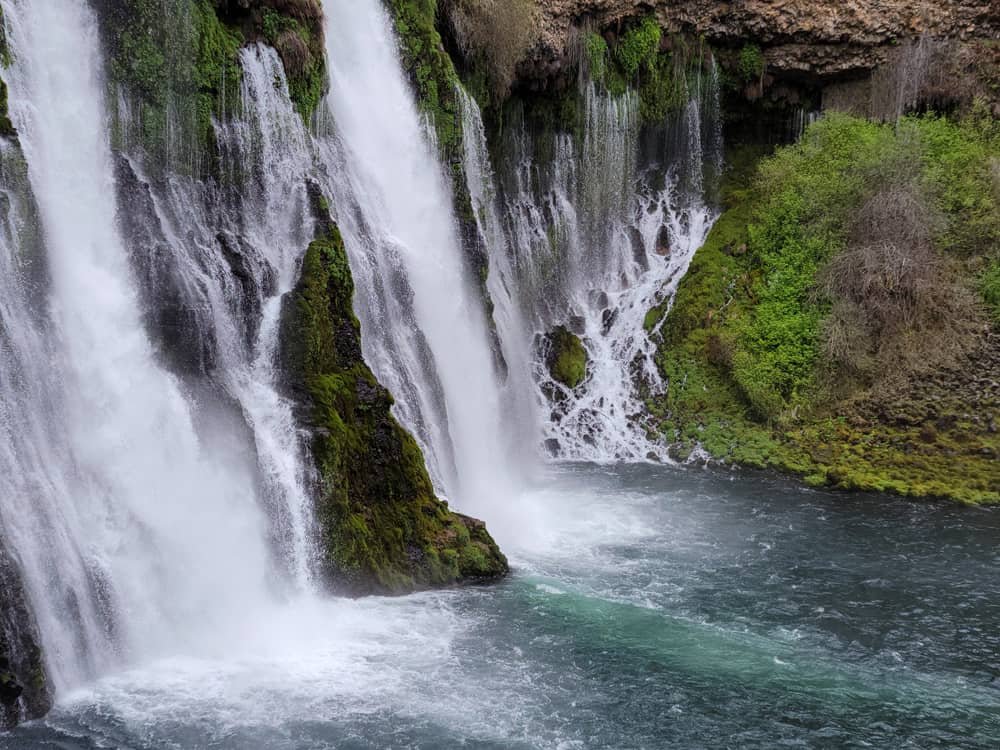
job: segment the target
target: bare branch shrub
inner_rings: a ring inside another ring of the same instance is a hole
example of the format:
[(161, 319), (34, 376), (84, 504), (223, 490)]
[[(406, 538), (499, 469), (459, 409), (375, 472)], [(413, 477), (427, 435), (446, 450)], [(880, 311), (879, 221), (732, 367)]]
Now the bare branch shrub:
[(275, 42), (275, 46), (289, 75), (300, 75), (308, 69), (313, 63), (313, 57), (308, 45), (299, 34), (292, 30), (287, 30), (280, 33)]
[(824, 329), (824, 350), (827, 357), (852, 375), (877, 380), (932, 368), (953, 360), (973, 345), (980, 318), (975, 297), (932, 243), (939, 220), (916, 180), (898, 181), (890, 179), (859, 209), (850, 229), (848, 247), (832, 259), (819, 276), (821, 291), (832, 301), (833, 307)]
[(471, 60), (478, 60), (485, 64), (493, 93), (498, 99), (506, 97), (515, 78), (517, 66), (525, 57), (530, 47), (537, 37), (537, 0), (448, 0), (448, 14), (454, 36), (464, 55)]
[(322, 7), (319, 0), (270, 0), (266, 4), (258, 0), (254, 4), (260, 7), (271, 7), (279, 12), (283, 13), (302, 20), (317, 20), (322, 18)]

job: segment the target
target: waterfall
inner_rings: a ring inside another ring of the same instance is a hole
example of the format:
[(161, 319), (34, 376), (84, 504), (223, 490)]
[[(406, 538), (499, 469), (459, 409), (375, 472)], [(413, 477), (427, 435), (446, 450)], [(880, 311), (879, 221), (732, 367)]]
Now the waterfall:
[[(130, 206), (130, 240), (142, 258), (163, 258), (162, 268), (143, 262), (140, 271), (152, 293), (151, 305), (163, 309), (165, 299), (181, 312), (180, 337), (197, 344), (184, 358), (199, 376), (204, 374), (233, 402), (250, 433), (254, 457), (260, 470), (259, 497), (269, 521), (269, 534), (276, 559), (300, 591), (310, 588), (316, 555), (309, 486), (313, 480), (291, 402), (282, 395), (278, 357), (281, 302), (297, 281), (298, 261), (315, 233), (305, 182), (313, 164), (308, 135), (290, 101), (283, 66), (274, 50), (257, 45), (242, 50), (242, 115), (215, 127), (221, 153), (222, 186), (173, 172), (161, 180), (145, 177), (140, 163), (133, 159), (128, 167), (138, 184), (130, 189), (148, 195), (148, 202)], [(239, 432), (243, 425), (230, 419), (231, 428)]]
[(507, 497), (514, 472), (501, 437), (501, 398), (490, 348), (486, 317), (458, 236), (451, 191), (401, 68), (390, 18), (379, 0), (323, 0), (327, 26), (327, 51), (332, 93), (328, 101), (335, 132), (321, 144), (327, 184), (348, 251), (357, 288), (356, 307), (361, 322), (365, 357), (378, 377), (395, 396), (397, 417), (418, 437), (438, 488), (465, 510), (493, 520)]
[[(541, 436), (553, 457), (600, 462), (666, 458), (666, 446), (645, 418), (644, 394), (661, 392), (664, 387), (653, 358), (655, 346), (643, 324), (650, 309), (668, 303), (715, 219), (709, 194), (723, 165), (718, 70), (712, 60), (706, 73), (698, 70), (687, 105), (659, 129), (660, 139), (651, 154), (643, 146), (638, 97), (631, 91), (619, 97), (600, 92), (590, 81), (582, 86), (583, 134), (555, 133), (551, 157), (537, 154), (539, 145), (523, 124), (508, 125), (505, 147), (506, 169), (497, 181), (489, 164), (481, 117), (473, 99), (462, 96), (468, 182), (482, 236), (489, 249), (492, 297), (505, 354), (517, 369), (531, 369), (537, 418), (518, 417), (521, 424), (540, 424)], [(545, 334), (560, 324), (580, 336), (590, 360), (585, 381), (574, 390), (553, 380), (545, 366)]]
[[(65, 690), (122, 665), (174, 653), (223, 653), (278, 603), (313, 590), (317, 534), (311, 508), (315, 476), (293, 405), (283, 392), (278, 350), (282, 303), (297, 281), (302, 254), (315, 234), (309, 180), (328, 196), (350, 256), (366, 361), (396, 398), (395, 413), (420, 441), (436, 485), (459, 509), (483, 517), (503, 536), (523, 524), (523, 510), (513, 510), (522, 476), (545, 444), (557, 458), (603, 461), (664, 457), (666, 450), (642, 417), (644, 395), (662, 389), (645, 320), (650, 308), (667, 304), (714, 217), (707, 196), (719, 167), (718, 75), (713, 66), (695, 78), (688, 105), (658, 129), (641, 124), (637, 95), (610, 96), (588, 82), (581, 87), (582, 134), (555, 133), (544, 156), (537, 140), (516, 117), (507, 132), (505, 164), (492, 165), (482, 114), (461, 90), (466, 182), (488, 258), (492, 322), (460, 238), (450, 183), (403, 72), (390, 19), (380, 0), (324, 0), (331, 90), (309, 134), (291, 104), (283, 67), (274, 49), (255, 44), (240, 51), (243, 91), (232, 118), (216, 124), (218, 177), (197, 178), (203, 155), (170, 129), (167, 147), (152, 160), (129, 136), (113, 152), (110, 127), (135, 128), (140, 121), (121, 91), (110, 120), (96, 22), (86, 0), (0, 0), (13, 63), (3, 71), (18, 138), (0, 141), (0, 392), (0, 528), (29, 594), (55, 688)], [(573, 390), (553, 381), (545, 366), (546, 334), (561, 325), (580, 335), (590, 360), (585, 381)], [(507, 368), (499, 368), (490, 344), (493, 325)]]
[[(254, 49), (243, 52), (245, 117), (220, 131), (224, 163), (241, 185), (230, 189), (171, 176), (155, 181), (144, 176), (140, 157), (116, 158), (111, 152), (95, 18), (83, 0), (1, 0), (13, 64), (3, 73), (20, 142), (3, 142), (0, 154), (6, 210), (0, 231), (0, 486), (2, 531), (21, 568), (44, 643), (47, 666), (57, 691), (73, 686), (121, 663), (173, 652), (221, 649), (253, 623), (253, 613), (272, 606), (279, 581), (287, 577), (307, 586), (311, 553), (305, 466), (290, 406), (278, 396), (275, 357), (280, 296), (294, 284), (297, 261), (311, 231), (301, 177), (310, 156), (301, 124), (291, 109), (275, 55)], [(119, 215), (114, 196), (125, 179), (129, 203)], [(168, 317), (150, 312), (157, 303), (172, 310)]]

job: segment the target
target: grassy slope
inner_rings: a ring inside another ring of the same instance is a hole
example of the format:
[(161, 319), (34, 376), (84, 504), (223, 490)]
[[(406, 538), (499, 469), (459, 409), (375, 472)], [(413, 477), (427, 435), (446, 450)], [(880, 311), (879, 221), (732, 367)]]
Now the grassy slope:
[[(725, 192), (727, 209), (696, 256), (664, 324), (657, 362), (670, 384), (668, 395), (649, 406), (664, 419), (683, 452), (700, 443), (714, 457), (756, 467), (771, 467), (803, 475), (812, 484), (895, 492), (915, 496), (940, 496), (968, 502), (1000, 502), (1000, 437), (996, 430), (1000, 409), (995, 382), (1000, 376), (995, 335), (984, 333), (958, 362), (909, 378), (888, 395), (863, 382), (835, 395), (826, 384), (838, 378), (837, 368), (823, 355), (822, 330), (831, 305), (817, 293), (817, 272), (846, 245), (846, 225), (870, 191), (871, 178), (901, 147), (920, 164), (920, 179), (946, 219), (935, 242), (969, 286), (979, 286), (985, 310), (994, 302), (1000, 216), (997, 210), (997, 125), (987, 120), (957, 124), (934, 118), (905, 121), (897, 133), (892, 127), (832, 116), (812, 127), (800, 145), (789, 147), (764, 160), (753, 177), (736, 169)], [(648, 323), (653, 325), (662, 311), (652, 311)]]

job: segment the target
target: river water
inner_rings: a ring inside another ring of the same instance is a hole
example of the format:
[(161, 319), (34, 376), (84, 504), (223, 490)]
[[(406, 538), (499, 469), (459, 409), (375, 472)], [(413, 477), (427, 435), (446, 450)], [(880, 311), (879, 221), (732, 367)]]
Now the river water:
[(502, 585), (386, 599), (300, 599), (246, 623), (245, 634), (220, 650), (160, 659), (63, 696), (50, 717), (0, 738), (0, 748), (540, 748), (996, 748), (1000, 742), (1000, 512), (872, 496), (849, 496), (810, 491), (768, 476), (642, 465), (614, 468), (581, 465), (550, 469), (521, 501), (524, 524), (517, 539), (501, 540), (510, 553), (514, 574)]

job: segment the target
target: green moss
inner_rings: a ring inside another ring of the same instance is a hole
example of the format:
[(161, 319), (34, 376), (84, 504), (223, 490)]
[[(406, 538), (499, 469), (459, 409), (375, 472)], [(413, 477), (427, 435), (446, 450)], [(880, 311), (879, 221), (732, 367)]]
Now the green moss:
[[(209, 151), (214, 145), (213, 117), (223, 117), (238, 106), (241, 76), (238, 53), (245, 40), (242, 33), (221, 23), (211, 0), (112, 0), (98, 6), (102, 29), (109, 54), (109, 79), (111, 86), (122, 89), (130, 101), (142, 145), (160, 165), (172, 156), (173, 142), (189, 142), (196, 151)], [(115, 104), (119, 99), (116, 91), (109, 100)], [(167, 138), (168, 130), (180, 129)], [(118, 135), (132, 131), (126, 126)]]
[(389, 0), (400, 42), (404, 67), (410, 74), (416, 88), (420, 106), (432, 120), (437, 134), (439, 145), (447, 156), (458, 159), (460, 155), (462, 133), (460, 112), (456, 92), (459, 80), (453, 64), (445, 49), (435, 23), (437, 7), (436, 0)]
[[(658, 365), (669, 385), (665, 396), (649, 400), (650, 412), (661, 419), (680, 456), (699, 444), (714, 457), (744, 465), (773, 468), (803, 476), (810, 485), (889, 492), (917, 497), (946, 497), (965, 502), (1000, 502), (1000, 436), (983, 420), (962, 416), (970, 407), (941, 401), (952, 376), (922, 395), (913, 394), (896, 417), (882, 421), (862, 414), (848, 402), (834, 401), (818, 381), (830, 366), (820, 354), (819, 328), (827, 309), (815, 291), (817, 270), (844, 245), (846, 224), (871, 189), (871, 175), (886, 172), (899, 156), (924, 143), (922, 177), (933, 186), (957, 185), (956, 192), (990, 192), (982, 170), (958, 168), (971, 140), (989, 156), (993, 147), (980, 126), (925, 118), (904, 122), (899, 130), (845, 117), (829, 116), (810, 128), (801, 144), (781, 149), (753, 170), (729, 171), (722, 191), (727, 206), (682, 280), (670, 311), (652, 310), (646, 320), (649, 329), (659, 328)], [(965, 211), (978, 212), (976, 201), (952, 201), (953, 190), (931, 191), (950, 225)], [(994, 299), (1000, 277), (992, 260), (979, 274), (984, 299)], [(920, 413), (955, 413), (935, 431), (919, 425)]]
[(193, 16), (197, 38), (197, 51), (194, 70), (194, 83), (197, 99), (197, 129), (204, 139), (210, 139), (213, 134), (211, 120), (213, 116), (223, 118), (239, 105), (242, 71), (239, 61), (239, 51), (244, 43), (244, 36), (239, 30), (228, 27), (220, 21), (210, 0), (196, 0), (193, 9)]
[(642, 122), (654, 124), (663, 122), (669, 115), (682, 109), (687, 103), (689, 91), (683, 55), (661, 53), (654, 58), (644, 71), (639, 80), (638, 91), (640, 99), (640, 114)]
[[(284, 63), (290, 96), (300, 114), (308, 122), (325, 90), (326, 76), (321, 19), (318, 15), (300, 18), (259, 3), (248, 7), (208, 0), (111, 0), (98, 5), (105, 42), (109, 55), (109, 83), (125, 92), (135, 123), (119, 122), (118, 139), (137, 131), (142, 145), (159, 165), (176, 158), (179, 143), (195, 153), (181, 154), (188, 162), (170, 164), (175, 169), (202, 163), (201, 156), (215, 152), (213, 119), (224, 119), (240, 109), (242, 71), (239, 60), (240, 49), (249, 42), (262, 41), (274, 46)], [(109, 101), (118, 102), (117, 91)]]
[(705, 50), (701, 43), (693, 43), (681, 36), (672, 38), (668, 49), (662, 49), (662, 32), (655, 18), (651, 16), (643, 18), (626, 30), (611, 47), (600, 34), (590, 32), (584, 37), (583, 48), (589, 73), (594, 82), (612, 95), (619, 96), (632, 89), (639, 95), (641, 121), (647, 124), (660, 124), (671, 114), (683, 109), (688, 100), (692, 79), (700, 74)]
[(352, 310), (353, 284), (343, 241), (334, 225), (310, 245), (303, 262), (302, 276), (286, 312), (283, 333), (285, 355), (303, 401), (309, 405), (314, 432), (312, 451), (322, 486), (317, 507), (328, 571), (335, 584), (354, 593), (401, 593), (430, 586), (497, 579), (507, 572), (506, 561), (480, 522), (453, 513), (436, 498), (417, 443), (391, 416), (392, 397), (377, 381), (362, 359), (359, 324)]
[(549, 353), (547, 359), (550, 373), (553, 379), (571, 389), (578, 387), (586, 378), (588, 362), (588, 356), (585, 348), (580, 338), (564, 327), (560, 326), (552, 331), (548, 338)]
[(6, 68), (11, 66), (12, 59), (6, 35), (6, 28), (2, 8), (0, 8), (0, 66)]
[(995, 324), (1000, 325), (1000, 260), (993, 260), (991, 264), (979, 279), (979, 288), (993, 320)]
[(326, 89), (325, 51), (323, 47), (322, 29), (319, 24), (309, 24), (272, 8), (264, 8), (260, 25), (264, 39), (279, 52), (284, 64), (291, 100), (302, 117), (308, 124)]
[(610, 52), (606, 41), (599, 33), (589, 32), (584, 37), (584, 48), (589, 72), (593, 80), (599, 83), (604, 83), (607, 71)]
[(10, 138), (16, 136), (16, 131), (9, 117), (8, 90), (5, 82), (0, 79), (0, 137)]

